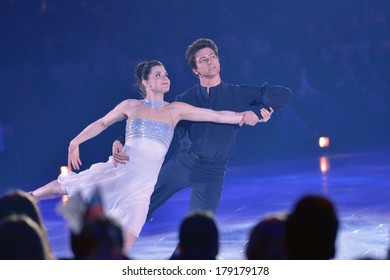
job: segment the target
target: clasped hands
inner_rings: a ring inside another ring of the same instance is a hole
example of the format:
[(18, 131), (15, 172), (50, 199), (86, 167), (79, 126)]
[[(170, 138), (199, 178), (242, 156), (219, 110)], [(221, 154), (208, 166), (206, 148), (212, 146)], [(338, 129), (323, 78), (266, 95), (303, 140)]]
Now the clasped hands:
[(243, 116), (241, 121), (239, 124), (239, 126), (243, 126), (244, 124), (252, 126), (255, 126), (257, 123), (262, 122), (266, 122), (270, 119), (272, 114), (273, 114), (274, 111), (270, 106), (269, 111), (267, 109), (263, 108), (260, 110), (260, 113), (262, 117), (260, 120), (257, 115), (251, 111), (247, 111), (243, 113)]

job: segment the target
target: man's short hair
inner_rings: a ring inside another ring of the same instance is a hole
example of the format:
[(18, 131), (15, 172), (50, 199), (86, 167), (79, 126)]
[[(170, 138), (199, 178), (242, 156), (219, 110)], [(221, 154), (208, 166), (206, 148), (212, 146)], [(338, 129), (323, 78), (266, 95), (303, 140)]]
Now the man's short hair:
[(188, 64), (191, 69), (195, 68), (196, 70), (197, 66), (196, 63), (195, 54), (200, 50), (205, 48), (209, 48), (213, 50), (218, 58), (218, 48), (214, 42), (211, 39), (201, 38), (195, 41), (187, 47), (186, 55), (186, 59)]

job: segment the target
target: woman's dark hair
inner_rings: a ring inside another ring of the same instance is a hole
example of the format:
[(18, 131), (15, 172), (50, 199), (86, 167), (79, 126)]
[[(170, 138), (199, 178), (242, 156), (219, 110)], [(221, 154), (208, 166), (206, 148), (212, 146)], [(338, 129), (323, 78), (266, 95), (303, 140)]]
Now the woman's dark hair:
[(210, 39), (200, 38), (195, 41), (190, 45), (188, 47), (186, 53), (186, 59), (190, 69), (197, 68), (196, 63), (195, 54), (201, 49), (208, 48), (212, 49), (215, 53), (218, 58), (218, 48), (215, 43), (211, 40)]
[(148, 80), (152, 67), (157, 66), (163, 66), (162, 62), (155, 60), (151, 60), (153, 61), (143, 61), (141, 62), (136, 66), (134, 74), (135, 74), (136, 81), (134, 84), (134, 88), (138, 91), (139, 91), (142, 97), (146, 97), (146, 90), (142, 83), (142, 80)]

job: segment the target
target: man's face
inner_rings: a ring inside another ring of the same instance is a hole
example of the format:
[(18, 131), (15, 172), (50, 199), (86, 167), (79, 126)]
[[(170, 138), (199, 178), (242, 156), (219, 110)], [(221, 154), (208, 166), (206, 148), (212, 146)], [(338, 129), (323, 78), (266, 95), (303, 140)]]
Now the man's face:
[(210, 48), (203, 48), (205, 49), (201, 49), (195, 54), (196, 66), (197, 64), (197, 69), (193, 68), (194, 73), (200, 77), (202, 76), (207, 77), (212, 77), (220, 74), (220, 66), (219, 59), (214, 51)]

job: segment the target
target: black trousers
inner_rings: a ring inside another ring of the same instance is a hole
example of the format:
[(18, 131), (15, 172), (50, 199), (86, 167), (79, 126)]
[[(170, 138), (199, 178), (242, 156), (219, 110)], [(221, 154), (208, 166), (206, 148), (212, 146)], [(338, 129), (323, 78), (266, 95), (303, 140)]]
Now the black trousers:
[(215, 213), (218, 207), (220, 201), (226, 169), (227, 162), (223, 161), (214, 161), (200, 158), (195, 154), (191, 152), (179, 152), (170, 160), (164, 164), (160, 171), (154, 191), (152, 195), (148, 214), (147, 221), (151, 219), (156, 210), (177, 192), (187, 187), (191, 187), (192, 191), (189, 208), (189, 213), (200, 211), (208, 211)]

